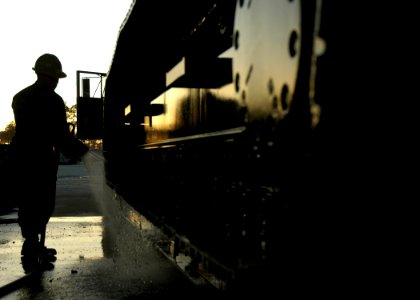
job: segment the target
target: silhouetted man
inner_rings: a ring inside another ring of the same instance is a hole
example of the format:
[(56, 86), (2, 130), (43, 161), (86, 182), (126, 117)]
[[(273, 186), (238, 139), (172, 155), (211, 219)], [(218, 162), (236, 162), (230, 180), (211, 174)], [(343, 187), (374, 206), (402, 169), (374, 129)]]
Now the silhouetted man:
[(18, 207), (18, 221), (24, 241), (20, 254), (38, 262), (39, 258), (46, 254), (56, 254), (55, 249), (49, 249), (44, 246), (46, 226), (55, 208), (56, 184), (60, 152), (71, 137), (67, 123), (64, 100), (54, 91), (60, 78), (65, 78), (66, 74), (62, 70), (62, 66), (58, 58), (54, 55), (46, 53), (38, 58), (33, 69), (37, 75), (36, 82), (17, 93), (13, 99), (12, 105), (16, 126), (16, 133), (12, 140), (11, 147), (15, 163), (15, 190)]

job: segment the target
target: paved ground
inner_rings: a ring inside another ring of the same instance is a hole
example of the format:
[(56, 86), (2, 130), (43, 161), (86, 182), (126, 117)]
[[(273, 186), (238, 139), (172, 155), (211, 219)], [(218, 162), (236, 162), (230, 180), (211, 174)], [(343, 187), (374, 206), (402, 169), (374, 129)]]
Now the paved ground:
[[(60, 165), (57, 187), (57, 204), (55, 213), (47, 228), (46, 244), (57, 249), (57, 259), (54, 270), (44, 272), (38, 280), (32, 280), (11, 293), (4, 295), (4, 299), (147, 299), (167, 297), (199, 298), (214, 297), (217, 292), (202, 280), (189, 278), (181, 271), (182, 261), (177, 265), (155, 246), (157, 241), (164, 238), (157, 229), (138, 213), (128, 207), (121, 210), (121, 203), (104, 184), (103, 171), (103, 164), (100, 156), (90, 151), (83, 163), (72, 165)], [(20, 252), (23, 241), (16, 221), (16, 211), (0, 217), (0, 289), (12, 281), (22, 277), (24, 273), (20, 259)], [(118, 210), (128, 212), (119, 214)]]

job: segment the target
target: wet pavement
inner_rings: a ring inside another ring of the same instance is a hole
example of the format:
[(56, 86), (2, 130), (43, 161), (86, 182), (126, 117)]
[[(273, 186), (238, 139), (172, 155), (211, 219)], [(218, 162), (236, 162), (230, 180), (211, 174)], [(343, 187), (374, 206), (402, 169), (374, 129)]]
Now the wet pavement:
[(165, 242), (166, 237), (146, 219), (128, 206), (122, 203), (104, 183), (103, 170), (103, 162), (100, 154), (90, 151), (84, 161), (74, 165), (60, 165), (58, 176), (56, 210), (47, 227), (46, 246), (55, 248), (57, 252), (53, 270), (45, 271), (40, 275), (15, 287), (10, 293), (6, 293), (4, 287), (25, 275), (21, 262), (20, 250), (23, 242), (18, 224), (16, 223), (17, 213), (13, 211), (6, 215), (0, 216), (0, 297), (7, 299), (151, 299), (175, 297), (207, 299), (220, 296), (220, 292), (201, 278), (191, 278), (183, 270), (185, 262), (175, 261), (157, 246)]

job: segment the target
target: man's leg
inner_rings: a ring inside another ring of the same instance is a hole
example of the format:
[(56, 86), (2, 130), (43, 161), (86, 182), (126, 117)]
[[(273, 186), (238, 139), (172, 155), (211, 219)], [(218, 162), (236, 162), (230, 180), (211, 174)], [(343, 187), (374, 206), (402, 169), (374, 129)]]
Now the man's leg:
[(46, 234), (46, 227), (50, 219), (53, 214), (55, 208), (56, 188), (56, 177), (52, 177), (55, 179), (48, 181), (48, 185), (45, 185), (44, 196), (45, 194), (45, 200), (44, 207), (42, 211), (42, 217), (43, 227), (41, 228), (40, 235), (41, 238), (40, 243), (44, 254), (49, 255), (56, 255), (57, 253), (55, 249), (51, 248), (47, 248), (45, 244)]
[(22, 205), (19, 207), (18, 216), (18, 222), (21, 229), (21, 233), (24, 240), (21, 251), (21, 255), (34, 257), (38, 257), (40, 248), (39, 245), (39, 240), (38, 231), (35, 226), (36, 222), (36, 218), (34, 218), (33, 214), (30, 208), (28, 209)]
[(47, 248), (45, 245), (46, 229), (46, 225), (42, 228), (40, 236), (40, 246), (41, 250), (44, 255), (51, 255), (53, 256), (57, 254), (56, 250), (53, 248)]

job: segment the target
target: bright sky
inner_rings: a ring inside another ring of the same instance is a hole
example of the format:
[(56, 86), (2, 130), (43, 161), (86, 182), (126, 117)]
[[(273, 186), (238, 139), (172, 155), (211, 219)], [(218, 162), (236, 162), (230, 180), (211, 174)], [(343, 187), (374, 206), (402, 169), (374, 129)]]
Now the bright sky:
[(68, 106), (76, 104), (76, 70), (108, 73), (120, 28), (134, 0), (0, 0), (0, 126), (0, 130), (4, 130), (5, 126), (14, 120), (11, 105), (12, 98), (19, 91), (36, 81), (36, 74), (32, 69), (37, 58), (44, 53), (51, 53), (56, 55), (60, 60), (67, 77), (60, 80), (56, 92), (61, 95)]

